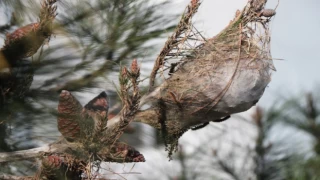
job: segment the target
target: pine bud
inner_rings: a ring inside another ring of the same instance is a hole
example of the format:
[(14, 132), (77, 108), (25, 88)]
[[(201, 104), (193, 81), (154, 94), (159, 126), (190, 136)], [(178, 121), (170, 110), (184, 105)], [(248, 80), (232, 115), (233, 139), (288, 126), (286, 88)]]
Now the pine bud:
[(79, 121), (80, 117), (81, 110), (82, 112), (82, 107), (78, 100), (74, 97), (72, 95), (70, 92), (63, 90), (60, 95), (58, 109), (58, 115), (59, 113), (58, 120), (58, 129), (60, 132), (67, 140), (72, 141), (76, 140), (76, 139), (80, 138), (80, 134), (81, 132)]
[(191, 3), (192, 7), (195, 7), (199, 1), (200, 0), (192, 0)]
[(129, 73), (128, 72), (127, 68), (125, 67), (122, 68), (121, 76), (123, 77), (127, 77)]
[(135, 58), (132, 62), (131, 67), (131, 73), (135, 75), (139, 74), (140, 70), (140, 68), (139, 67), (136, 59)]
[(120, 74), (119, 79), (120, 84), (122, 85), (126, 85), (128, 82), (128, 77), (130, 73), (128, 71), (126, 67), (123, 67)]

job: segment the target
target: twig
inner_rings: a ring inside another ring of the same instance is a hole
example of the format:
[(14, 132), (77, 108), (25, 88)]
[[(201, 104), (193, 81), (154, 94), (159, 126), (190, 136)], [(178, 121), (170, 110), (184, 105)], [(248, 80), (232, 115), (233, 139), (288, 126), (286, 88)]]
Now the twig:
[(2, 174), (1, 176), (0, 174), (0, 180), (26, 180), (30, 179), (30, 180), (34, 179), (34, 177), (20, 176), (15, 176)]
[(157, 58), (154, 66), (150, 76), (149, 87), (149, 91), (152, 91), (154, 86), (155, 80), (155, 78), (159, 69), (163, 66), (165, 59), (166, 56), (171, 52), (173, 48), (177, 47), (178, 44), (180, 44), (178, 40), (177, 39), (190, 28), (192, 21), (192, 17), (194, 16), (198, 9), (201, 3), (200, 0), (191, 0), (191, 1), (181, 19), (174, 33), (169, 37), (159, 55)]
[(42, 153), (47, 153), (56, 152), (59, 150), (63, 149), (63, 145), (59, 146), (53, 145), (49, 145), (50, 144), (37, 148), (25, 150), (12, 152), (1, 152), (0, 155), (0, 163), (10, 162), (22, 160), (36, 158), (41, 157)]
[(125, 67), (122, 68), (119, 76), (120, 86), (120, 92), (119, 94), (123, 104), (123, 108), (121, 112), (120, 119), (121, 120), (117, 122), (117, 124), (111, 128), (107, 129), (107, 134), (106, 132), (107, 137), (104, 140), (106, 144), (114, 144), (118, 138), (122, 135), (124, 131), (129, 124), (131, 122), (134, 120), (135, 116), (139, 109), (140, 98), (141, 98), (138, 85), (139, 85), (139, 81), (138, 80), (140, 76), (140, 68), (138, 65), (137, 60), (133, 60), (132, 64), (131, 65), (130, 71)]

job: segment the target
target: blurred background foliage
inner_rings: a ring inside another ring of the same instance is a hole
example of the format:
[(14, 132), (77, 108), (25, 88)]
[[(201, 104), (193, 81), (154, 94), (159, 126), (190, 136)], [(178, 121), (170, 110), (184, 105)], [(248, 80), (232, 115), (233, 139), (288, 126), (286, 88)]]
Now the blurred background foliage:
[(236, 115), (230, 120), (224, 124), (223, 128), (219, 125), (211, 125), (210, 129), (199, 131), (205, 131), (206, 141), (202, 141), (202, 135), (196, 139), (201, 143), (196, 143), (194, 150), (185, 150), (184, 146), (187, 147), (192, 143), (181, 144), (179, 151), (174, 158), (180, 168), (180, 174), (169, 175), (169, 177), (163, 179), (177, 180), (202, 179), (220, 179), (241, 180), (245, 179), (260, 180), (316, 180), (320, 179), (319, 167), (320, 169), (319, 142), (320, 124), (319, 97), (314, 93), (303, 93), (302, 95), (280, 100), (267, 109), (259, 107), (254, 107), (250, 112), (251, 116), (240, 115)]
[[(152, 63), (158, 46), (166, 36), (173, 28), (178, 19), (176, 14), (164, 13), (160, 9), (168, 8), (170, 2), (161, 3), (150, 0), (77, 0), (65, 1), (61, 0), (58, 4), (58, 14), (54, 28), (55, 35), (51, 39), (48, 45), (44, 45), (30, 60), (35, 70), (34, 81), (25, 98), (0, 107), (0, 151), (7, 152), (36, 147), (42, 144), (52, 142), (60, 136), (56, 127), (56, 109), (59, 93), (63, 88), (73, 92), (83, 104), (103, 90), (107, 91), (113, 105), (110, 113), (116, 113), (120, 108), (115, 90), (117, 72), (121, 65), (126, 65), (134, 58), (138, 58), (143, 64)], [(280, 100), (268, 109), (254, 108), (251, 117), (235, 116), (230, 121), (223, 123), (220, 130), (214, 129), (218, 134), (212, 134), (213, 125), (197, 131), (205, 135), (207, 142), (193, 148), (187, 151), (182, 141), (179, 151), (175, 154), (173, 162), (175, 174), (171, 175), (164, 171), (161, 179), (183, 180), (192, 179), (232, 179), (281, 180), (285, 179), (300, 180), (315, 180), (320, 179), (320, 145), (319, 98), (316, 93), (306, 93), (302, 96)], [(0, 0), (0, 38), (3, 45), (6, 33), (11, 32), (19, 27), (37, 21), (40, 5), (37, 0)], [(24, 175), (33, 173), (35, 169), (35, 162), (25, 161), (12, 163), (0, 166), (0, 172)], [(237, 121), (237, 127), (232, 127), (227, 124)], [(141, 73), (146, 78), (149, 71), (147, 70)], [(217, 142), (215, 146), (211, 145), (213, 141)], [(158, 171), (153, 167), (151, 171)], [(138, 141), (133, 138), (133, 142)]]

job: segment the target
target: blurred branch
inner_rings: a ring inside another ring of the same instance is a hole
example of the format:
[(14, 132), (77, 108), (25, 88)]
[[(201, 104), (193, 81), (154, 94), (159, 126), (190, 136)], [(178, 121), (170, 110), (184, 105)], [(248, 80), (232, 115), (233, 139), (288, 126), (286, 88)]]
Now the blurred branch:
[[(51, 89), (49, 90), (52, 91), (59, 92), (64, 89), (68, 89), (70, 91), (75, 91), (80, 89), (84, 87), (89, 88), (87, 87), (91, 87), (90, 84), (92, 84), (95, 79), (105, 74), (108, 70), (112, 69), (112, 68), (116, 62), (108, 61), (106, 61), (99, 69), (89, 73), (85, 75), (81, 78), (72, 80), (61, 86), (58, 86)], [(49, 82), (48, 80), (47, 82)]]
[(222, 159), (218, 158), (217, 157), (218, 163), (220, 166), (220, 167), (223, 171), (224, 172), (230, 176), (235, 180), (241, 180), (241, 178), (236, 174), (235, 169), (231, 167), (227, 164), (226, 164), (225, 160), (220, 160)]
[[(167, 19), (162, 15), (156, 15), (155, 11), (157, 7), (163, 7), (161, 3), (153, 6), (149, 6), (143, 1), (120, 1), (116, 3), (112, 1), (98, 1), (98, 3), (91, 6), (84, 4), (79, 4), (78, 10), (73, 10), (71, 14), (61, 16), (61, 26), (69, 34), (74, 36), (76, 45), (79, 41), (84, 50), (82, 56), (82, 61), (73, 68), (61, 74), (57, 77), (48, 80), (40, 87), (43, 88), (54, 85), (57, 81), (72, 75), (78, 71), (86, 70), (86, 74), (79, 78), (74, 78), (71, 80), (64, 81), (63, 85), (51, 88), (50, 90), (57, 91), (63, 89), (74, 90), (78, 90), (84, 87), (91, 87), (95, 85), (93, 81), (98, 78), (106, 75), (114, 70), (114, 66), (119, 66), (120, 62), (125, 61), (134, 57), (143, 56), (149, 47), (144, 47), (145, 43), (150, 40), (158, 37), (167, 32), (172, 30), (173, 26), (168, 25), (172, 19)], [(95, 66), (96, 60), (102, 60), (105, 62), (100, 66)], [(159, 22), (167, 24), (163, 27), (159, 26)], [(92, 66), (94, 70), (85, 69), (89, 66)], [(144, 49), (143, 54), (139, 53), (139, 49)]]
[(0, 174), (0, 179), (3, 180), (33, 180), (34, 178), (35, 177), (20, 176), (15, 176), (2, 174), (1, 176)]
[(297, 129), (303, 131), (312, 137), (315, 141), (314, 148), (314, 152), (318, 155), (320, 155), (320, 126), (318, 122), (317, 123), (317, 119), (320, 115), (320, 112), (316, 102), (317, 99), (311, 93), (307, 93), (304, 98), (305, 99), (293, 99), (287, 102), (288, 105), (282, 114), (282, 122), (286, 123), (286, 124), (296, 128)]
[(0, 155), (0, 163), (3, 163), (16, 161), (30, 159), (34, 158), (38, 158), (42, 156), (43, 154), (41, 153), (50, 153), (59, 152), (59, 149), (64, 149), (66, 148), (65, 145), (57, 144), (50, 144), (37, 148), (25, 150), (12, 152), (1, 152)]
[[(72, 154), (88, 154), (85, 150), (85, 148), (81, 148), (81, 145), (76, 143), (67, 143), (64, 141), (60, 141), (62, 142), (58, 142), (46, 145), (36, 148), (31, 149), (12, 152), (1, 152), (0, 155), (0, 163), (4, 163), (24, 160), (38, 158), (42, 158), (47, 155), (51, 154), (55, 154), (59, 155), (72, 152)], [(105, 147), (100, 150), (97, 154), (98, 157), (103, 157), (102, 161), (113, 162), (117, 162), (121, 163), (126, 162), (132, 162), (130, 161), (126, 161), (125, 157), (119, 158), (119, 155), (127, 155), (125, 154), (119, 154), (119, 152), (117, 152), (113, 151), (111, 147), (107, 145)], [(129, 147), (129, 146), (122, 143), (115, 143), (114, 146), (117, 147), (121, 147), (125, 148), (125, 146)], [(125, 150), (127, 149), (122, 149)], [(87, 157), (82, 157), (85, 158)]]

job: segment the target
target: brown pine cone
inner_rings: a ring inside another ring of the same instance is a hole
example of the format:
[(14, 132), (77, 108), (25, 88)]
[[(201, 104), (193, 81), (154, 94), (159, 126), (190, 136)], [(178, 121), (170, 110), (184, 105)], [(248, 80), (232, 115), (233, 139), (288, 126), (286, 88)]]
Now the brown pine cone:
[(60, 95), (58, 109), (58, 129), (63, 136), (69, 141), (73, 141), (79, 139), (81, 135), (81, 118), (82, 120), (81, 114), (82, 110), (82, 106), (79, 102), (70, 92), (66, 91), (62, 91)]
[(13, 63), (19, 59), (29, 57), (35, 54), (42, 44), (47, 37), (45, 36), (44, 35), (40, 27), (40, 23), (34, 23), (27, 25), (18, 29), (12, 33), (6, 35), (5, 45), (2, 50), (2, 51), (7, 59), (12, 63)]
[(106, 125), (107, 121), (108, 108), (109, 108), (107, 99), (107, 95), (104, 91), (99, 95), (93, 99), (83, 108), (79, 102), (70, 92), (63, 90), (60, 95), (58, 110), (59, 117), (58, 118), (58, 128), (62, 135), (69, 141), (81, 140), (81, 138), (89, 138), (98, 133), (96, 132), (101, 132)]
[(42, 9), (39, 16), (40, 20), (39, 22), (30, 24), (22, 27), (18, 29), (11, 33), (7, 34), (4, 47), (0, 50), (9, 62), (11, 64), (16, 64), (14, 63), (22, 58), (30, 57), (35, 54), (37, 51), (43, 44), (46, 39), (49, 39), (52, 33), (52, 23), (56, 15), (56, 11), (57, 7), (53, 4), (57, 1), (55, 0), (45, 0), (42, 4)]
[(84, 113), (86, 113), (91, 118), (94, 120), (94, 129), (97, 133), (98, 132), (102, 131), (105, 126), (106, 126), (108, 118), (108, 114), (109, 104), (107, 94), (104, 92), (102, 92), (88, 103), (84, 106)]

